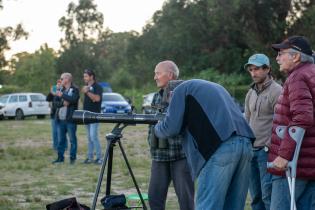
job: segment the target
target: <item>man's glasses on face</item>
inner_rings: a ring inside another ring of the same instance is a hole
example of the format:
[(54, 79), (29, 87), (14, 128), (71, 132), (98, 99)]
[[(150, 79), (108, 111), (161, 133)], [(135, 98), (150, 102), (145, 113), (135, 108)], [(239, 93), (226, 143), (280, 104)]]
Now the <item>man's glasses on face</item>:
[(295, 53), (297, 52), (289, 51), (278, 51), (277, 57), (279, 57), (287, 53), (290, 54)]

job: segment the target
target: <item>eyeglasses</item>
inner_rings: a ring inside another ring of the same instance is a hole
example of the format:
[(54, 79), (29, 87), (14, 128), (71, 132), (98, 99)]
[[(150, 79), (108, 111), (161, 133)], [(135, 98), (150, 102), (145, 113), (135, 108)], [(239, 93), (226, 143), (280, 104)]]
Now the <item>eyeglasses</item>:
[(277, 57), (279, 57), (287, 53), (292, 54), (297, 52), (289, 51), (278, 51)]

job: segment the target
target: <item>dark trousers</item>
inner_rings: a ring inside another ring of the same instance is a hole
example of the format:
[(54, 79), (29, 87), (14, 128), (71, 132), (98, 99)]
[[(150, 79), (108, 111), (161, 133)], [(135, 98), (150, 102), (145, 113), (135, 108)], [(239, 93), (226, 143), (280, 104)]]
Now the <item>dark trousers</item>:
[(176, 161), (164, 162), (152, 161), (151, 172), (151, 176), (149, 186), (149, 203), (151, 210), (165, 210), (165, 205), (169, 186), (172, 180), (178, 200), (180, 208), (180, 210), (194, 210), (194, 183), (192, 180), (186, 158)]

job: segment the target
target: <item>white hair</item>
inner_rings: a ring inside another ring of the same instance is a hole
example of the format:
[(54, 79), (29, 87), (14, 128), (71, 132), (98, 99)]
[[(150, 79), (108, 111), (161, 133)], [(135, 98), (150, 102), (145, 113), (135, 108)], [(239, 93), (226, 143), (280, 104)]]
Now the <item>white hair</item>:
[(177, 78), (178, 80), (179, 74), (179, 69), (178, 67), (173, 61), (169, 60), (164, 60), (166, 61), (163, 61), (157, 64), (157, 66), (162, 65), (165, 71), (167, 71), (172, 72), (176, 80)]
[(71, 83), (72, 81), (72, 77), (71, 73), (65, 72), (67, 73), (62, 73), (61, 77), (67, 77)]
[(302, 63), (314, 63), (314, 58), (311, 56), (297, 50), (291, 48), (290, 51), (291, 52), (295, 53), (299, 53), (301, 55), (300, 58), (301, 56), (300, 61)]

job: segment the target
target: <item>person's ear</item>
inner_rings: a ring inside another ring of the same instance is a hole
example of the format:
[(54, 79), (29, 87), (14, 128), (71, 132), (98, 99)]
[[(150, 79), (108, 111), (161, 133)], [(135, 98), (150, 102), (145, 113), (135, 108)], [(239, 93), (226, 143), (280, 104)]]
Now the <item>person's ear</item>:
[(300, 53), (296, 53), (292, 55), (293, 58), (293, 62), (297, 63), (298, 62), (301, 60), (301, 54)]

